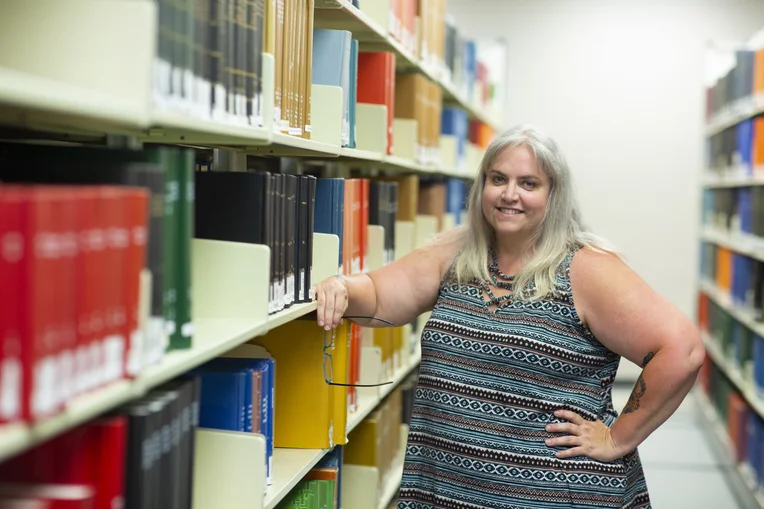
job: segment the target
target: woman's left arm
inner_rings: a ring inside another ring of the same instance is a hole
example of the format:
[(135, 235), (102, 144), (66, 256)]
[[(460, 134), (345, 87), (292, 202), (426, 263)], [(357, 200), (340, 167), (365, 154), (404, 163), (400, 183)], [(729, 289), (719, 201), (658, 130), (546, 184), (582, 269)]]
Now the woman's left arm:
[(690, 319), (675, 306), (661, 296), (620, 259), (613, 255), (582, 249), (574, 258), (571, 267), (571, 280), (575, 305), (580, 317), (599, 341), (607, 348), (638, 365), (643, 369), (621, 414), (610, 429), (600, 423), (589, 423), (569, 411), (558, 414), (573, 424), (553, 425), (552, 431), (558, 426), (576, 436), (555, 445), (571, 445), (569, 449), (560, 451), (559, 457), (585, 455), (605, 461), (613, 460), (634, 450), (677, 409), (691, 388), (706, 355), (700, 334)]

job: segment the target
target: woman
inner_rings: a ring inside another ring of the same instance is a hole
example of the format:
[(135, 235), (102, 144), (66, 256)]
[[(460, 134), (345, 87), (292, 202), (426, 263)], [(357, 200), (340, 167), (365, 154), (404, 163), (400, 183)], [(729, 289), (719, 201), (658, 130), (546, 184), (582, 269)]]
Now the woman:
[[(329, 329), (338, 326), (344, 314), (379, 317), (401, 325), (432, 309), (422, 336), (422, 359), (399, 499), (399, 509), (470, 508), (515, 509), (574, 508), (646, 508), (651, 506), (637, 447), (676, 410), (692, 386), (705, 355), (699, 333), (688, 318), (648, 286), (601, 240), (583, 229), (566, 161), (554, 142), (534, 128), (520, 126), (497, 137), (487, 149), (469, 199), (467, 227), (454, 230), (397, 261), (369, 274), (327, 279), (316, 286), (319, 325)], [(611, 390), (621, 355), (644, 367), (620, 418), (612, 406)], [(376, 326), (379, 322), (358, 320), (361, 325)]]

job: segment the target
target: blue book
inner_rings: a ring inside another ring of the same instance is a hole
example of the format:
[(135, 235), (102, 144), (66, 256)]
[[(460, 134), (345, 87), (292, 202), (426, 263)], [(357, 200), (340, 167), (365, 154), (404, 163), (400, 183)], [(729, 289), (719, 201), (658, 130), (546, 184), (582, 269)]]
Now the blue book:
[(739, 188), (737, 191), (737, 200), (740, 218), (740, 223), (741, 231), (748, 234), (752, 233), (752, 211), (751, 188)]
[(354, 39), (351, 42), (350, 62), (349, 95), (349, 110), (348, 114), (349, 132), (349, 141), (347, 146), (351, 148), (356, 148), (356, 117), (357, 95), (357, 85), (358, 63), (359, 44), (358, 40)]
[(753, 345), (754, 381), (757, 391), (764, 391), (764, 339), (757, 334), (755, 334), (753, 340)]
[(349, 142), (349, 120), (350, 86), (351, 41), (352, 37), (351, 32), (344, 30), (313, 29), (312, 84), (342, 87), (343, 94), (343, 120), (342, 145), (347, 146)]
[(314, 232), (318, 233), (331, 234), (335, 233), (334, 215), (332, 206), (335, 201), (335, 186), (332, 179), (324, 178), (320, 178), (316, 180), (316, 187), (314, 213)]
[(441, 126), (441, 133), (445, 135), (451, 135), (457, 137), (457, 159), (456, 164), (457, 169), (462, 169), (466, 162), (466, 155), (468, 136), (468, 125), (469, 121), (467, 112), (463, 109), (451, 107), (444, 107), (442, 111)]
[(464, 204), (464, 184), (461, 180), (453, 178), (446, 179), (446, 212), (449, 213), (454, 214), (456, 226), (462, 224), (462, 219), (461, 214)]
[(759, 441), (757, 435), (757, 425), (756, 420), (759, 418), (756, 412), (749, 412), (746, 428), (746, 442), (747, 446), (746, 449), (746, 462), (749, 466), (752, 472), (756, 473), (757, 469), (756, 464), (759, 457)]
[(261, 420), (260, 425), (262, 433), (266, 438), (266, 456), (268, 484), (271, 484), (273, 479), (273, 469), (275, 406), (275, 360), (271, 358), (265, 358), (263, 359), (251, 359), (256, 361), (255, 368), (262, 373), (261, 378), (261, 398), (259, 402), (261, 406), (260, 411)]
[(247, 382), (247, 375), (246, 371), (230, 372), (220, 372), (199, 370), (194, 373), (199, 375), (201, 383), (199, 427), (246, 432), (246, 424), (247, 407), (245, 399), (246, 386), (252, 384)]
[(746, 175), (752, 175), (752, 163), (753, 133), (753, 119), (748, 119), (739, 123), (736, 127), (736, 150), (737, 154), (740, 159), (740, 163), (746, 170)]

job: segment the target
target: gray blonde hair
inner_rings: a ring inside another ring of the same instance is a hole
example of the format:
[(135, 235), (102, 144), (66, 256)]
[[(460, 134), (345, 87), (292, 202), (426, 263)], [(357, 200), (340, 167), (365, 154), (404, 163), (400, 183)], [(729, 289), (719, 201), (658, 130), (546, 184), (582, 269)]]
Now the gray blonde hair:
[(532, 251), (525, 255), (529, 257), (515, 276), (513, 290), (516, 298), (530, 300), (540, 299), (554, 290), (556, 270), (574, 246), (588, 247), (596, 251), (612, 253), (620, 257), (609, 243), (586, 230), (582, 222), (568, 165), (562, 153), (555, 142), (534, 126), (522, 125), (512, 128), (497, 136), (487, 148), (469, 196), (467, 208), (468, 223), (462, 234), (462, 246), (455, 262), (454, 273), (458, 282), (479, 280), (490, 281), (488, 269), (489, 248), (494, 239), (494, 230), (483, 215), (482, 198), (486, 177), (498, 155), (507, 148), (525, 146), (530, 149), (540, 170), (549, 177), (551, 188), (544, 216), (532, 238)]

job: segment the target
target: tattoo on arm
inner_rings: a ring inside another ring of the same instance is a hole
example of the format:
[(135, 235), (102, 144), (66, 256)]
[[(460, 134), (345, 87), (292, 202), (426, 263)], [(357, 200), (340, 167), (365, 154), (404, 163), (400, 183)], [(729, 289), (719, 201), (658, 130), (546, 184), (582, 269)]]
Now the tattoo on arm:
[[(628, 401), (623, 410), (623, 414), (632, 413), (639, 409), (641, 402), (641, 397), (645, 394), (647, 387), (642, 374), (640, 374)], [(649, 352), (643, 360), (642, 364), (643, 370), (654, 356), (654, 352)]]

